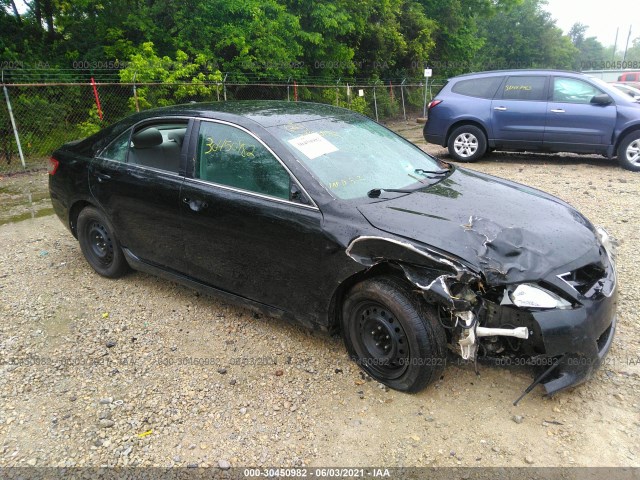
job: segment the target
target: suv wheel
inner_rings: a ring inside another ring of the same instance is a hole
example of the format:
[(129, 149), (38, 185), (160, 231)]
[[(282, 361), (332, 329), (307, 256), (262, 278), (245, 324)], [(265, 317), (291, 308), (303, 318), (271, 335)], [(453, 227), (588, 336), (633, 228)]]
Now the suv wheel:
[(456, 160), (462, 162), (474, 162), (484, 155), (487, 149), (487, 140), (485, 135), (479, 128), (472, 125), (462, 125), (454, 130), (451, 134), (448, 141), (448, 150), (451, 156)]
[(634, 131), (625, 136), (621, 142), (618, 149), (618, 163), (624, 168), (633, 171), (640, 171), (640, 131)]

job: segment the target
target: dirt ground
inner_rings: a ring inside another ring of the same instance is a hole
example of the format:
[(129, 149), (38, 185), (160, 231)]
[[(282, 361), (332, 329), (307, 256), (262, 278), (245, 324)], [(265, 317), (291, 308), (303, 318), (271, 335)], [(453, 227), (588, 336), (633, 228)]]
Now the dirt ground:
[[(511, 404), (531, 382), (530, 371), (482, 366), (477, 377), (472, 366), (448, 365), (443, 379), (415, 396), (394, 392), (364, 378), (346, 354), (340, 338), (315, 333), (232, 306), (146, 274), (134, 273), (114, 282), (97, 276), (83, 259), (78, 244), (49, 209), (46, 197), (46, 172), (0, 179), (0, 334), (0, 466), (98, 466), (103, 465), (315, 467), (352, 466), (640, 466), (640, 342), (634, 333), (640, 325), (640, 294), (637, 246), (640, 242), (640, 176), (599, 157), (496, 153), (469, 167), (543, 189), (569, 202), (621, 240), (618, 267), (620, 295), (618, 331), (607, 363), (591, 381), (547, 399), (539, 386), (516, 407)], [(391, 126), (433, 154), (447, 158), (445, 149), (424, 144), (417, 124), (400, 122)], [(38, 207), (8, 205), (28, 192)], [(10, 219), (32, 215), (37, 218), (7, 223)]]

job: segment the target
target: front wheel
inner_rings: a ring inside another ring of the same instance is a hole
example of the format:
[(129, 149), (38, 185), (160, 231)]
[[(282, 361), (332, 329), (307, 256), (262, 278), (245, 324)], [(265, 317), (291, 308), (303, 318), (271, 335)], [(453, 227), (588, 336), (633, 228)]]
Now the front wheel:
[(487, 149), (487, 140), (485, 135), (481, 129), (472, 125), (462, 125), (454, 130), (449, 137), (448, 144), (448, 150), (450, 155), (456, 160), (462, 162), (472, 162), (476, 161), (484, 155)]
[(77, 222), (78, 237), (81, 249), (87, 261), (98, 274), (109, 278), (118, 278), (128, 271), (129, 267), (120, 246), (112, 225), (102, 212), (93, 207), (86, 207), (80, 212)]
[(347, 350), (350, 355), (366, 373), (376, 380), (394, 389), (409, 392), (416, 392), (440, 378), (444, 370), (446, 359), (446, 336), (434, 310), (426, 305), (401, 282), (391, 277), (380, 277), (367, 280), (353, 287), (349, 293), (343, 305), (342, 318), (342, 331)]
[(631, 171), (640, 171), (640, 131), (634, 131), (625, 136), (618, 147), (618, 163), (624, 168)]

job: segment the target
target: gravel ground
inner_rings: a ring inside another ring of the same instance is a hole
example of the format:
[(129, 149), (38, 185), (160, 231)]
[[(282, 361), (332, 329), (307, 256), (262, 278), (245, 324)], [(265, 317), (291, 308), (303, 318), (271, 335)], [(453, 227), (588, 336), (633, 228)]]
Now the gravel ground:
[[(568, 155), (493, 154), (471, 168), (535, 186), (565, 199), (621, 240), (618, 265), (620, 289), (619, 327), (608, 362), (591, 382), (546, 399), (540, 386), (514, 408), (512, 402), (532, 380), (528, 371), (481, 366), (477, 377), (471, 366), (449, 365), (442, 380), (416, 395), (391, 391), (363, 377), (347, 356), (340, 339), (260, 316), (147, 274), (133, 273), (115, 282), (96, 275), (84, 260), (77, 243), (54, 215), (0, 225), (0, 466), (250, 466), (640, 466), (639, 340), (633, 333), (640, 323), (637, 245), (640, 241), (640, 174), (630, 173), (603, 159)], [(46, 181), (45, 173), (0, 180), (0, 194), (8, 188), (41, 191)], [(447, 158), (443, 148), (423, 145), (416, 124), (397, 123), (391, 126), (434, 154)]]

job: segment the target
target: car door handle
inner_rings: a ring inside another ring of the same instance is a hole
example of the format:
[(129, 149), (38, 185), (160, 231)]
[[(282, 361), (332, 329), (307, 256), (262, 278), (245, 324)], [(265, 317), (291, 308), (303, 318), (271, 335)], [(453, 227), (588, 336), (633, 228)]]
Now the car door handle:
[(502, 107), (494, 107), (494, 110), (499, 111), (506, 111), (509, 109), (506, 107), (500, 106)]
[(199, 212), (204, 209), (205, 209), (209, 206), (206, 202), (199, 200), (193, 200), (187, 197), (185, 197), (181, 200), (190, 207), (189, 208), (195, 212)]
[(563, 109), (551, 109), (550, 111), (553, 113), (565, 113), (565, 110)]
[(97, 173), (96, 175), (98, 183), (104, 183), (110, 180), (111, 180), (111, 176), (107, 174), (101, 173)]

